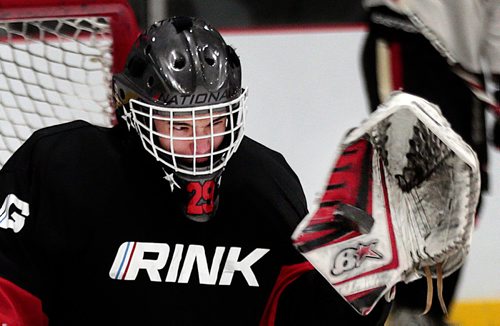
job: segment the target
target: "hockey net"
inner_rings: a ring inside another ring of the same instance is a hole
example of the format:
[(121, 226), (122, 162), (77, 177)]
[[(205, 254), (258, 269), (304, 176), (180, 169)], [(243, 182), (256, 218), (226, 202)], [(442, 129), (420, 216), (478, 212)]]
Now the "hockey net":
[(118, 0), (91, 1), (79, 0), (39, 0), (26, 2), (17, 0), (3, 0), (0, 4), (0, 168), (4, 165), (13, 152), (37, 129), (56, 124), (79, 119), (103, 126), (111, 126), (114, 120), (111, 105), (111, 89), (110, 85), (112, 74), (122, 69), (128, 51), (139, 32), (133, 12), (126, 1)]

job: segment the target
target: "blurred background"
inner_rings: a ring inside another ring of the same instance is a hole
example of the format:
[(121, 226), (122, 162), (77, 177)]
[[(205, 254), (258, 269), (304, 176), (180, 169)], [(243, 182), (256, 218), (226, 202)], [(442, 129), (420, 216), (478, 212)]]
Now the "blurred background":
[(276, 26), (300, 26), (306, 24), (357, 23), (364, 20), (364, 12), (360, 0), (295, 0), (291, 1), (283, 0), (266, 1), (260, 0), (176, 0), (131, 0), (129, 1), (135, 12), (140, 26), (144, 28), (148, 24), (169, 16), (182, 15), (202, 17), (217, 28), (235, 28), (239, 29), (250, 28), (258, 28)]

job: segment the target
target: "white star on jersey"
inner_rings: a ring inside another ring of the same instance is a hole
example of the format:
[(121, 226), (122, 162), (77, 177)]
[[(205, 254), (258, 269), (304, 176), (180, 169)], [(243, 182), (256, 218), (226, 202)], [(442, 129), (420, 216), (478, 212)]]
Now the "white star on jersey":
[(176, 187), (180, 189), (180, 187), (176, 182), (174, 178), (174, 174), (173, 173), (169, 174), (168, 172), (163, 169), (165, 176), (163, 178), (169, 182), (171, 189), (172, 193), (174, 191), (174, 187)]
[(124, 114), (120, 117), (126, 122), (127, 126), (129, 132), (132, 126), (133, 128), (134, 126), (132, 120), (132, 116), (131, 112), (126, 111), (128, 110), (123, 110), (124, 112)]

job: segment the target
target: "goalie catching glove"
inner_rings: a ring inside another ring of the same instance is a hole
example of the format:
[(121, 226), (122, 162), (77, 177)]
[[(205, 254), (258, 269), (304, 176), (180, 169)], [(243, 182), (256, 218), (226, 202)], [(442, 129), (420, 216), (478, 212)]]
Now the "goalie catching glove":
[[(341, 144), (340, 154), (332, 171), (318, 207), (299, 224), (292, 237), (296, 247), (355, 310), (364, 315), (369, 313), (384, 295), (391, 296), (395, 285), (402, 281), (407, 283), (424, 276), (428, 276), (428, 285), (432, 291), (432, 277), (438, 278), (438, 291), (442, 283), (442, 279), (455, 271), (462, 265), (469, 248), (480, 187), (479, 164), (475, 153), (451, 128), (438, 107), (418, 97), (401, 92), (396, 92), (358, 127), (350, 131)], [(427, 305), (433, 300), (430, 290)]]

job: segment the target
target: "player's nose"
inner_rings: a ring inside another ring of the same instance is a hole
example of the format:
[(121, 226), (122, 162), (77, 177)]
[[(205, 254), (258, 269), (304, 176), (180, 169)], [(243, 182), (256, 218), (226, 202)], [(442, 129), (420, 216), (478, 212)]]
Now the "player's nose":
[(206, 135), (202, 136), (200, 134), (200, 137), (194, 140), (192, 149), (193, 153), (200, 154), (205, 154), (210, 153), (211, 149), (211, 137), (207, 137)]

